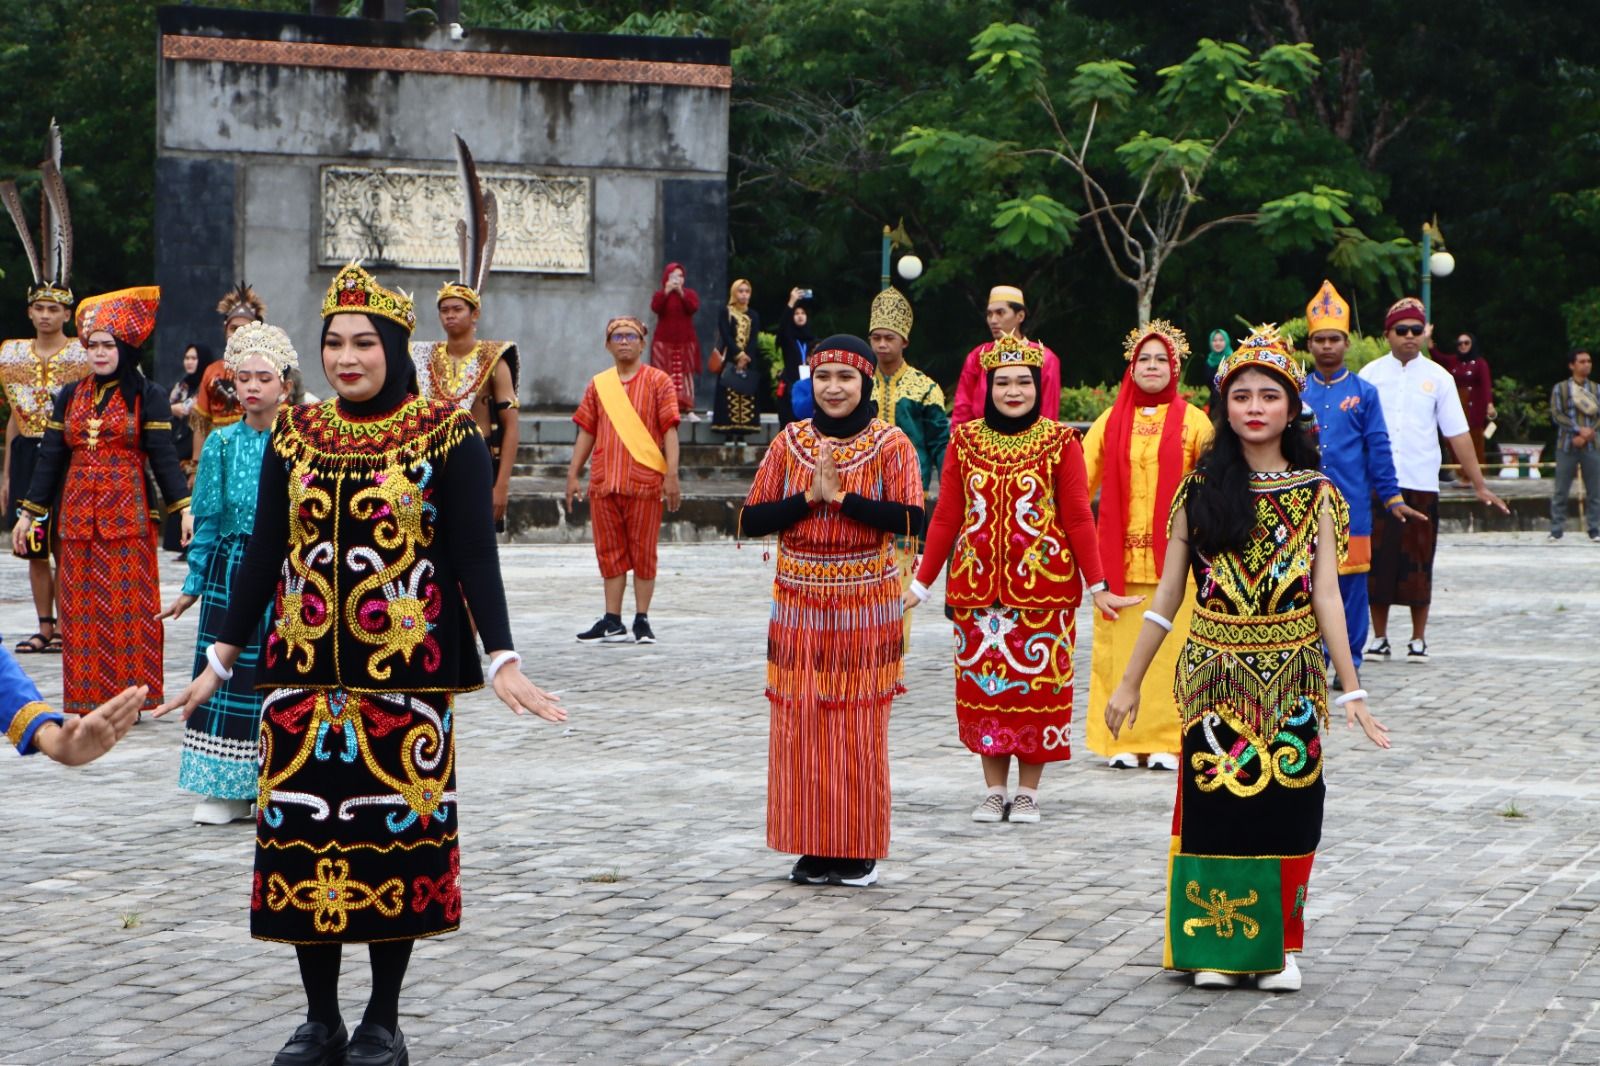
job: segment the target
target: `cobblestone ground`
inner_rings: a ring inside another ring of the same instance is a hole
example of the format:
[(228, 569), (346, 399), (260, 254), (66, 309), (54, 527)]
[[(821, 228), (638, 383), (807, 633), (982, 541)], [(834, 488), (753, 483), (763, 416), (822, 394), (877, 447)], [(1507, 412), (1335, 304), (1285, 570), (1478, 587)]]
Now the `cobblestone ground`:
[[(768, 564), (757, 545), (664, 548), (654, 647), (578, 647), (570, 638), (599, 612), (592, 556), (580, 546), (514, 546), (503, 553), (518, 639), (537, 681), (562, 692), (573, 716), (565, 728), (516, 719), (480, 692), (459, 704), (466, 910), (462, 933), (418, 945), (401, 1019), (417, 1063), (828, 1063), (902, 1061), (1010, 1063), (1592, 1063), (1600, 1061), (1600, 783), (1600, 657), (1600, 549), (1572, 536), (1556, 547), (1529, 533), (1444, 537), (1429, 666), (1370, 664), (1364, 678), (1396, 747), (1382, 754), (1339, 727), (1329, 736), (1329, 814), (1312, 887), (1302, 993), (1201, 992), (1160, 968), (1163, 871), (1174, 778), (1149, 771), (1114, 771), (1080, 757), (1046, 774), (1042, 824), (978, 826), (967, 819), (982, 777), (954, 734), (945, 625), (933, 609), (917, 617), (908, 695), (893, 713), (894, 843), (879, 886), (866, 890), (791, 886), (787, 858), (764, 849), (766, 710), (761, 696)], [(146, 721), (110, 756), (80, 772), (0, 754), (0, 1064), (267, 1063), (303, 1010), (290, 949), (247, 938), (248, 826), (195, 827), (176, 783), (180, 726)], [(20, 563), (0, 562), (0, 622), (9, 643), (32, 628)], [(168, 679), (187, 677), (194, 613), (169, 630)], [(350, 952), (342, 991), (347, 1017), (357, 1019), (366, 991), (365, 960)], [(26, 657), (50, 700), (59, 697), (59, 659)], [(165, 592), (175, 592), (178, 569), (164, 564)], [(1077, 658), (1087, 690), (1087, 638)]]

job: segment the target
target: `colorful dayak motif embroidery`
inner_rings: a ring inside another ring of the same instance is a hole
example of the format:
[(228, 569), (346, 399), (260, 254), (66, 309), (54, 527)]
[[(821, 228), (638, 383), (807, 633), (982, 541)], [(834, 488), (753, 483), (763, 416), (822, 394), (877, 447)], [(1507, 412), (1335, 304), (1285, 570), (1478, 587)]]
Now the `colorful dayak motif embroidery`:
[(1191, 880), (1186, 886), (1185, 895), (1190, 902), (1206, 911), (1207, 917), (1186, 919), (1182, 924), (1185, 935), (1194, 936), (1197, 929), (1211, 927), (1218, 937), (1231, 938), (1234, 934), (1234, 925), (1237, 920), (1245, 938), (1253, 939), (1260, 933), (1260, 923), (1248, 916), (1240, 913), (1241, 909), (1255, 905), (1258, 901), (1258, 893), (1252, 890), (1242, 898), (1230, 900), (1225, 889), (1213, 888), (1203, 899), (1199, 882)]
[(11, 407), (17, 416), (20, 434), (36, 438), (42, 436), (53, 411), (54, 403), (61, 388), (86, 376), (93, 370), (87, 353), (78, 340), (72, 340), (59, 352), (48, 358), (38, 356), (32, 340), (7, 340), (0, 347), (0, 384)]
[(291, 884), (280, 874), (272, 873), (267, 880), (266, 904), (276, 912), (291, 906), (299, 910), (313, 912), (314, 926), (319, 933), (338, 934), (348, 926), (350, 912), (371, 907), (388, 919), (401, 913), (405, 884), (399, 878), (391, 878), (376, 887), (351, 878), (349, 861), (323, 858), (317, 861), (315, 878)]

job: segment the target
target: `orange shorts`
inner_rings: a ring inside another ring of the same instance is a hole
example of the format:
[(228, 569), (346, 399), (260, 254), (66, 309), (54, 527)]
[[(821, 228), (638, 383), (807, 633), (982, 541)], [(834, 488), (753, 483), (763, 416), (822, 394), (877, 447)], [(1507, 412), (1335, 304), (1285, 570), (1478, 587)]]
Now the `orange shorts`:
[(596, 554), (602, 576), (608, 578), (622, 575), (631, 570), (637, 579), (655, 579), (657, 567), (657, 543), (665, 504), (661, 497), (640, 497), (614, 494), (590, 498), (591, 521)]

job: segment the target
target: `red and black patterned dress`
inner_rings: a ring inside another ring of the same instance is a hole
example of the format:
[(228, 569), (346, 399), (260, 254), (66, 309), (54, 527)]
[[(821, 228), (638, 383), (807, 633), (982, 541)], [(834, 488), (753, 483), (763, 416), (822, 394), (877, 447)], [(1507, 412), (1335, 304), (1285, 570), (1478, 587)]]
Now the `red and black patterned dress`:
[(189, 503), (188, 483), (173, 447), (170, 407), (162, 390), (141, 378), (131, 408), (119, 381), (101, 382), (90, 376), (62, 390), (46, 430), (27, 498), (20, 505), (35, 516), (46, 513), (60, 488), (60, 502), (56, 512), (61, 548), (58, 594), (63, 621), (63, 711), (85, 714), (131, 685), (149, 685), (146, 709), (163, 701), (163, 635), (156, 551), (157, 511), (144, 474), (148, 462), (171, 514)]
[(483, 680), (462, 595), (490, 649), (512, 648), (494, 536), (489, 453), (471, 416), (453, 404), (409, 397), (399, 408), (374, 418), (348, 417), (337, 399), (281, 411), (263, 465), (255, 531), (235, 581), (233, 600), (218, 639), (242, 647), (270, 602), (272, 611), (257, 683), (264, 695), (251, 932), (258, 939), (298, 943), (383, 941), (431, 936), (458, 928), (461, 912), (452, 695), (481, 687)]
[(1087, 474), (1079, 436), (1073, 428), (1042, 418), (1018, 433), (1001, 433), (979, 418), (954, 428), (945, 458), (940, 493), (917, 579), (925, 586), (935, 580), (949, 558), (946, 594), (955, 626), (956, 707), (960, 739), (973, 753), (1037, 763), (1068, 760), (1074, 695), (1075, 618), (1084, 585), (1102, 580), (1102, 565), (1087, 494)]

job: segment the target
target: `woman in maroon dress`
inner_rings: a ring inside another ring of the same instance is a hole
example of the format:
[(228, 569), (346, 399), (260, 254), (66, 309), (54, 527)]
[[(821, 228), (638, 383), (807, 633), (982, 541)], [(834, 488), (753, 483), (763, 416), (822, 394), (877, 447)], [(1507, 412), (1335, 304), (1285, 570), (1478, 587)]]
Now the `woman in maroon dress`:
[(686, 287), (684, 269), (681, 263), (671, 262), (664, 269), (661, 288), (652, 296), (651, 309), (658, 323), (651, 349), (651, 364), (667, 372), (673, 378), (680, 414), (692, 421), (699, 420), (694, 411), (695, 377), (700, 372), (701, 351), (692, 318), (699, 309), (699, 297), (695, 291)]
[(1469, 432), (1479, 465), (1484, 464), (1486, 445), (1485, 431), (1488, 423), (1496, 418), (1491, 371), (1487, 361), (1477, 349), (1474, 335), (1464, 332), (1458, 334), (1454, 352), (1435, 357), (1454, 377), (1469, 427)]

